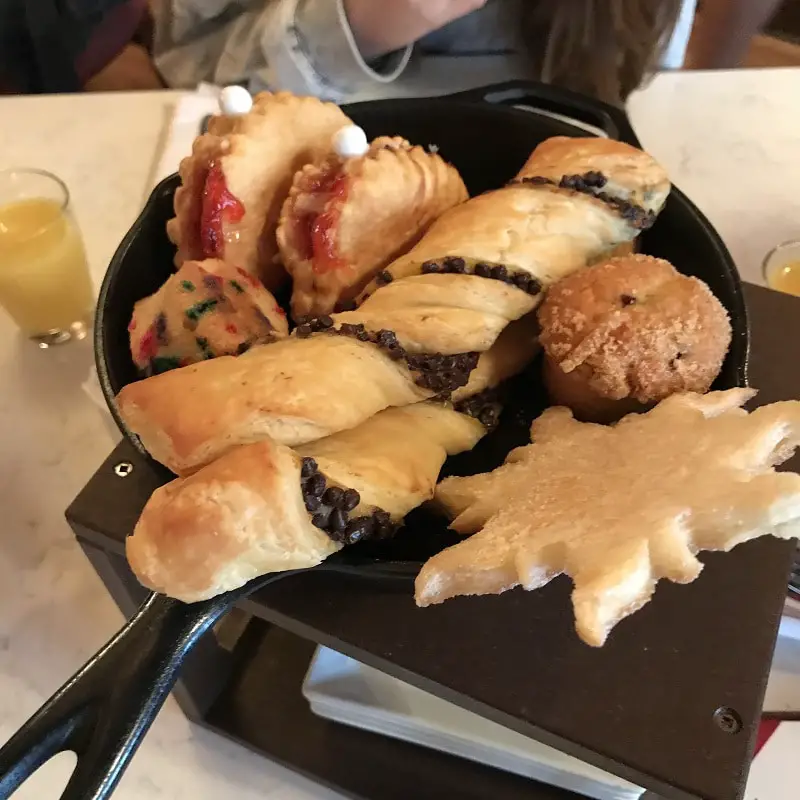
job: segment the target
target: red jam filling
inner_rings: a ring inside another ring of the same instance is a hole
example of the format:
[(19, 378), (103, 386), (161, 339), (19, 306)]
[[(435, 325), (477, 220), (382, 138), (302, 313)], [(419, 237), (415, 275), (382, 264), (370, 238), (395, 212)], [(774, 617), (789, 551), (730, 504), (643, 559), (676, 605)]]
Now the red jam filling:
[(202, 253), (205, 258), (224, 258), (224, 249), (225, 243), (222, 228), (224, 220), (235, 224), (244, 217), (245, 209), (241, 202), (228, 190), (222, 169), (219, 164), (211, 164), (206, 178), (202, 198), (202, 206), (200, 224), (200, 232)]
[(143, 336), (140, 342), (139, 348), (138, 363), (144, 365), (157, 355), (158, 349), (157, 339), (155, 330), (152, 325)]
[(246, 282), (252, 287), (257, 288), (261, 286), (261, 285), (258, 279), (250, 273), (240, 267), (236, 267), (237, 271)]
[(349, 191), (349, 182), (346, 175), (338, 171), (321, 175), (306, 192), (318, 198), (320, 205), (325, 205), (325, 211), (301, 213), (298, 217), (296, 225), (296, 237), (299, 251), (303, 257), (311, 261), (313, 270), (318, 273), (324, 273), (341, 268), (345, 263), (338, 253), (337, 233), (341, 216), (342, 204), (347, 198)]

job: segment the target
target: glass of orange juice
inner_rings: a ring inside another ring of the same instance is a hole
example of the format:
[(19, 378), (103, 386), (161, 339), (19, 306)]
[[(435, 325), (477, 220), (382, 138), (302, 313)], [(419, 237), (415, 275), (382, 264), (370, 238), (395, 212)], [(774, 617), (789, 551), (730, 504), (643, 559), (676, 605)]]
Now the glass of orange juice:
[(768, 286), (772, 289), (800, 297), (800, 239), (782, 243), (768, 253), (763, 263), (763, 275)]
[(65, 184), (54, 175), (38, 169), (17, 168), (0, 171), (0, 303), (24, 333), (43, 347), (86, 337), (93, 310), (93, 291), (82, 237), (69, 209), (69, 193)]

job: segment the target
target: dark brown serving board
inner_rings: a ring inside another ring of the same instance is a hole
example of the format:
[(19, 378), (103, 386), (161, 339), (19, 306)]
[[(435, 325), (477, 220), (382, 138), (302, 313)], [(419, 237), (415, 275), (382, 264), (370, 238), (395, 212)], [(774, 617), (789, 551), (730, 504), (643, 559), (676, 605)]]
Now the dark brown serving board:
[[(417, 610), (409, 593), (313, 572), (274, 584), (244, 605), (248, 612), (300, 637), (329, 646), (439, 696), (671, 798), (737, 799), (743, 790), (786, 585), (793, 544), (768, 538), (736, 548), (730, 555), (711, 554), (702, 558), (707, 566), (699, 580), (685, 588), (662, 582), (652, 603), (618, 627), (606, 646), (598, 651), (582, 644), (573, 632), (568, 579), (560, 578), (538, 593), (513, 591), (499, 597), (458, 599), (428, 610)], [(333, 726), (301, 713), (297, 698), (281, 700), (257, 677), (277, 668), (263, 627), (239, 641), (230, 677), (221, 692), (198, 712), (206, 724), (352, 796), (362, 798), (443, 797), (460, 785), (459, 797), (553, 798), (565, 795), (528, 783), (520, 794), (520, 779), (438, 754), (407, 755), (421, 749)], [(122, 442), (67, 511), (69, 522), (91, 552), (104, 551), (119, 573), (123, 545), (150, 493), (164, 478)], [(750, 382), (761, 389), (759, 403), (800, 397), (800, 301), (750, 285), (746, 290), (753, 333)], [(304, 737), (305, 747), (275, 735), (270, 710), (297, 721), (287, 725), (287, 736)], [(311, 653), (293, 641), (285, 657), (299, 659), (292, 674), (303, 672)], [(740, 732), (727, 733), (719, 723), (721, 708), (743, 723)], [(133, 464), (133, 472), (122, 481), (113, 468), (122, 461)]]

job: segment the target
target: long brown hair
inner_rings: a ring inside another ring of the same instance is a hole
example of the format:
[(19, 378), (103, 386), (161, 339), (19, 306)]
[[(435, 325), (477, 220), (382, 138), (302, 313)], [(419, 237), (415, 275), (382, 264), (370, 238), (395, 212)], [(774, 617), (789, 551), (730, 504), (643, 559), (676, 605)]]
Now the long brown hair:
[(521, 0), (523, 35), (536, 77), (547, 82), (587, 94), (614, 104), (620, 104), (655, 70), (678, 20), (682, 5), (682, 0)]

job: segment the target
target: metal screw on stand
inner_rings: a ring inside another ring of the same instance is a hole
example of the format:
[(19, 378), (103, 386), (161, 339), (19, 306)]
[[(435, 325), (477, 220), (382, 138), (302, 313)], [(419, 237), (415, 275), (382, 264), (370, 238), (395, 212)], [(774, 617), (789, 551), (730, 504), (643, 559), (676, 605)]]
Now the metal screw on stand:
[(730, 734), (737, 734), (742, 728), (742, 721), (739, 715), (734, 709), (726, 707), (721, 707), (714, 712), (714, 720), (719, 728), (724, 732)]
[(128, 476), (132, 473), (134, 468), (132, 463), (128, 462), (121, 462), (115, 465), (114, 470), (115, 474), (119, 477), (124, 478)]

